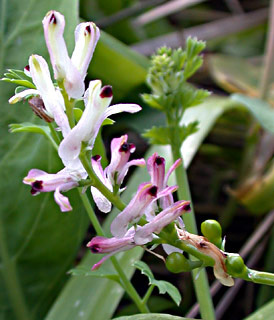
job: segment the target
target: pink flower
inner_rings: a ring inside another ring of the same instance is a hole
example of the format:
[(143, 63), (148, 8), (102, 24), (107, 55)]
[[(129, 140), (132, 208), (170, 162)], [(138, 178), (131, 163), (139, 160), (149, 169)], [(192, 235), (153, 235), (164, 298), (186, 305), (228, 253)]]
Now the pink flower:
[[(92, 267), (92, 270), (99, 268), (104, 261), (114, 254), (118, 252), (128, 250), (132, 248), (137, 245), (143, 245), (148, 243), (152, 241), (155, 233), (156, 234), (160, 233), (163, 228), (175, 220), (181, 215), (185, 212), (188, 212), (190, 207), (189, 201), (178, 201), (170, 207), (166, 209), (157, 215), (154, 220), (143, 226), (137, 226), (136, 230), (133, 226), (120, 238), (116, 237), (108, 238), (98, 236), (93, 238), (87, 245), (91, 250), (92, 253), (108, 253), (108, 255), (104, 256), (99, 262)], [(131, 207), (132, 211), (135, 209)]]
[[(145, 166), (145, 159), (136, 159), (128, 161), (131, 153), (135, 151), (135, 147), (132, 143), (127, 143), (128, 136), (126, 135), (119, 138), (114, 138), (111, 143), (111, 160), (109, 165), (103, 170), (101, 163), (101, 156), (94, 156), (92, 159), (92, 166), (95, 172), (98, 177), (110, 191), (113, 191), (113, 187), (115, 186), (119, 188), (123, 181), (126, 174), (127, 174), (129, 167), (133, 165), (140, 166)], [(91, 187), (91, 191), (95, 202), (99, 209), (103, 212), (109, 212), (111, 209), (111, 205), (110, 201), (103, 196), (95, 187)]]
[(54, 197), (56, 202), (60, 207), (61, 211), (64, 212), (72, 210), (72, 208), (69, 202), (68, 198), (60, 193), (74, 188), (78, 186), (78, 181), (87, 177), (86, 172), (72, 172), (66, 168), (64, 168), (56, 174), (50, 174), (41, 170), (37, 169), (32, 169), (29, 171), (27, 176), (23, 179), (23, 183), (30, 185), (32, 186), (31, 193), (33, 195), (37, 195), (41, 192), (49, 192), (54, 191)]

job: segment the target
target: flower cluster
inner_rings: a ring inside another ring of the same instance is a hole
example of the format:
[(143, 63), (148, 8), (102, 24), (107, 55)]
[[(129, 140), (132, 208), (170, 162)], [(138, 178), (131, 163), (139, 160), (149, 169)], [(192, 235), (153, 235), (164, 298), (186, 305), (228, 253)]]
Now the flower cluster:
[[(86, 180), (90, 175), (89, 183), (93, 198), (98, 208), (103, 212), (109, 212), (112, 204), (106, 196), (109, 192), (111, 196), (116, 197), (126, 188), (120, 188), (128, 171), (131, 166), (146, 166), (151, 179), (139, 185), (138, 190), (129, 203), (117, 216), (112, 222), (111, 227), (112, 238), (95, 236), (87, 245), (93, 253), (108, 253), (92, 269), (98, 268), (110, 256), (120, 251), (127, 250), (136, 246), (141, 246), (155, 241), (162, 244), (167, 254), (176, 251), (182, 252), (181, 248), (174, 247), (177, 241), (187, 243), (215, 260), (214, 271), (215, 275), (224, 285), (233, 285), (233, 279), (227, 274), (224, 260), (226, 255), (205, 238), (185, 232), (181, 215), (191, 210), (189, 201), (182, 200), (174, 202), (172, 193), (177, 190), (177, 186), (168, 186), (168, 180), (171, 174), (181, 163), (181, 159), (177, 160), (166, 173), (165, 168), (165, 159), (154, 152), (147, 162), (143, 159), (130, 160), (130, 156), (135, 150), (135, 146), (128, 142), (128, 135), (113, 139), (111, 143), (111, 159), (109, 164), (104, 170), (101, 164), (101, 155), (90, 156), (87, 151), (92, 150), (100, 128), (105, 120), (111, 115), (123, 112), (134, 113), (140, 111), (141, 107), (135, 104), (118, 104), (110, 106), (113, 96), (111, 86), (103, 86), (100, 80), (90, 81), (86, 91), (84, 82), (88, 67), (100, 35), (99, 29), (91, 22), (80, 23), (75, 29), (75, 48), (70, 58), (63, 36), (65, 24), (64, 16), (55, 11), (50, 11), (43, 20), (44, 34), (54, 74), (55, 82), (52, 81), (48, 65), (44, 58), (38, 55), (31, 55), (29, 59), (29, 65), (25, 67), (24, 71), (29, 80), (23, 83), (31, 83), (29, 87), (10, 98), (9, 102), (13, 104), (24, 99), (28, 99), (30, 106), (37, 115), (49, 123), (54, 122), (53, 128), (61, 132), (62, 138), (58, 148), (58, 153), (64, 165), (63, 169), (54, 174), (37, 169), (31, 169), (22, 182), (31, 186), (31, 194), (36, 195), (42, 192), (49, 192), (54, 191), (54, 199), (62, 211), (68, 211), (72, 210), (69, 199), (61, 193), (80, 186), (80, 180)], [(78, 122), (74, 117), (74, 107), (77, 100), (84, 100), (84, 109)], [(176, 242), (161, 238), (170, 225), (177, 230)], [(100, 182), (105, 188), (99, 188)]]
[[(111, 228), (112, 238), (108, 238), (97, 236), (92, 239), (87, 245), (93, 253), (109, 253), (93, 266), (93, 270), (97, 268), (110, 256), (120, 251), (124, 251), (138, 245), (143, 245), (152, 241), (161, 232), (163, 228), (179, 218), (184, 213), (190, 211), (190, 202), (182, 200), (174, 203), (172, 193), (177, 190), (177, 186), (173, 186), (169, 187), (167, 184), (169, 176), (181, 162), (180, 158), (174, 163), (165, 176), (165, 160), (156, 153), (147, 160), (147, 168), (152, 181), (143, 183), (138, 187), (138, 191), (123, 211), (119, 213), (117, 217), (112, 221)], [(148, 223), (142, 226), (136, 225), (144, 214)]]
[[(103, 86), (100, 80), (91, 81), (86, 92), (84, 80), (100, 34), (99, 30), (93, 22), (80, 23), (75, 29), (75, 47), (71, 57), (69, 57), (65, 41), (63, 37), (65, 22), (63, 15), (55, 11), (50, 11), (43, 20), (43, 25), (46, 44), (48, 49), (56, 83), (52, 82), (48, 65), (44, 58), (38, 55), (30, 55), (29, 64), (24, 70), (25, 74), (31, 78), (36, 89), (27, 89), (14, 95), (9, 101), (11, 105), (23, 99), (29, 99), (29, 103), (37, 114), (48, 122), (54, 121), (64, 137), (59, 146), (58, 153), (65, 167), (56, 174), (50, 174), (37, 169), (32, 169), (24, 179), (23, 183), (31, 185), (31, 194), (36, 195), (42, 192), (55, 191), (54, 195), (56, 203), (60, 206), (61, 211), (68, 211), (72, 209), (67, 197), (63, 196), (60, 192), (69, 190), (78, 186), (80, 180), (86, 179), (88, 175), (79, 158), (80, 153), (84, 144), (85, 150), (91, 150), (99, 130), (104, 120), (111, 115), (123, 112), (135, 113), (141, 110), (141, 106), (134, 104), (119, 104), (110, 106), (113, 94), (111, 86)], [(113, 142), (113, 154), (111, 163), (107, 169), (106, 176), (99, 173), (101, 169), (98, 162), (98, 158), (94, 157), (92, 161), (94, 169), (102, 181), (112, 190), (112, 184), (121, 184), (129, 166), (134, 165), (144, 165), (144, 160), (136, 160), (128, 162), (129, 155), (133, 150), (134, 146), (127, 147), (127, 135)], [(64, 98), (66, 94), (71, 103), (77, 100), (84, 100), (85, 108), (79, 121), (72, 127), (70, 123)], [(110, 211), (110, 205), (104, 198), (101, 203), (102, 196), (92, 187), (92, 193), (96, 202), (101, 210), (105, 212)], [(119, 173), (116, 182), (114, 178), (117, 171)]]

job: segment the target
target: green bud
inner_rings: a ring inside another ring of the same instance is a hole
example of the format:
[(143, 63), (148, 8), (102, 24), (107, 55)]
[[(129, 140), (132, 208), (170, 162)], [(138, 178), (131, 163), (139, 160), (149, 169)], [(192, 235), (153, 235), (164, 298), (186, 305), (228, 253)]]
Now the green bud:
[(220, 224), (216, 220), (212, 220), (208, 219), (210, 220), (205, 220), (201, 225), (201, 231), (204, 236), (212, 243), (216, 245), (217, 247), (221, 248), (222, 242), (222, 229)]
[(178, 252), (173, 252), (167, 257), (166, 262), (166, 267), (170, 272), (174, 273), (187, 272), (192, 270), (192, 269), (200, 267), (202, 265), (202, 261), (193, 261), (189, 260), (182, 254)]
[(246, 267), (242, 258), (240, 255), (232, 255), (228, 256), (225, 263), (226, 263), (227, 270), (229, 274), (236, 276), (239, 276), (245, 274), (247, 270), (247, 267)]

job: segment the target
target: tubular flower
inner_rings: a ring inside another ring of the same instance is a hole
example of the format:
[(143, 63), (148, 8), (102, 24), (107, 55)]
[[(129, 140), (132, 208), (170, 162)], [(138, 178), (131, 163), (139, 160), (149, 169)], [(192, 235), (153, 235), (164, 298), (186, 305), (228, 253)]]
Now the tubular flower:
[(59, 206), (62, 212), (71, 211), (72, 209), (68, 198), (61, 194), (61, 191), (67, 191), (74, 188), (78, 186), (78, 181), (87, 177), (86, 172), (72, 172), (66, 168), (64, 168), (56, 174), (50, 174), (41, 170), (37, 169), (32, 169), (29, 171), (27, 176), (23, 179), (23, 183), (30, 185), (32, 186), (31, 193), (33, 195), (37, 195), (41, 192), (49, 192), (54, 191), (54, 197), (55, 201)]
[[(151, 182), (158, 187), (160, 191), (167, 187), (168, 180), (172, 172), (182, 163), (181, 159), (176, 160), (172, 166), (170, 168), (167, 173), (166, 175), (165, 172), (165, 160), (162, 156), (161, 158), (157, 153), (155, 153), (150, 157), (148, 159), (147, 164), (147, 168), (149, 173), (151, 177)], [(169, 196), (163, 197), (160, 201), (160, 206), (164, 209), (168, 207), (172, 204), (174, 203), (173, 198), (171, 194), (167, 195)]]
[(60, 80), (64, 80), (64, 86), (69, 96), (76, 99), (81, 98), (84, 92), (84, 79), (86, 75), (87, 69), (91, 59), (98, 40), (100, 35), (99, 30), (94, 23), (88, 22), (79, 24), (76, 28), (75, 33), (75, 48), (71, 58), (69, 57), (66, 45), (63, 36), (65, 25), (65, 20), (63, 15), (56, 11), (49, 11), (43, 20), (44, 33), (46, 42), (54, 72), (55, 79)]
[(134, 113), (140, 111), (141, 107), (135, 104), (120, 104), (109, 106), (112, 99), (112, 90), (111, 86), (105, 86), (101, 88), (101, 80), (95, 80), (91, 81), (85, 95), (85, 109), (78, 123), (77, 124), (64, 139), (60, 144), (58, 152), (65, 166), (73, 168), (78, 161), (78, 157), (80, 153), (82, 145), (82, 141), (86, 143), (88, 149), (92, 149), (95, 139), (104, 120), (108, 117), (113, 114), (124, 112)]
[(150, 184), (152, 183), (145, 182), (140, 185), (136, 194), (132, 199), (128, 205), (113, 221), (111, 225), (111, 233), (116, 237), (122, 237), (126, 234), (128, 227), (129, 223), (136, 223), (141, 217), (145, 212), (148, 206), (154, 201), (173, 192), (177, 190), (177, 186), (171, 187), (166, 188), (159, 193), (157, 186)]
[[(111, 159), (110, 164), (106, 167), (104, 171), (101, 165), (101, 157), (97, 155), (97, 156), (92, 157), (92, 166), (95, 172), (98, 177), (110, 191), (113, 191), (113, 187), (116, 186), (119, 188), (122, 183), (124, 178), (128, 171), (129, 167), (133, 165), (140, 166), (145, 166), (145, 159), (136, 159), (128, 161), (131, 153), (135, 151), (135, 145), (127, 143), (127, 134), (119, 138), (114, 138), (111, 143)], [(111, 210), (111, 205), (110, 201), (106, 198), (95, 188), (91, 187), (93, 198), (100, 211), (107, 213)]]
[(64, 137), (67, 135), (70, 130), (69, 122), (65, 113), (65, 107), (63, 97), (60, 91), (54, 87), (50, 75), (49, 69), (47, 63), (44, 58), (38, 55), (32, 55), (29, 59), (29, 64), (28, 69), (34, 83), (37, 89), (28, 89), (21, 92), (17, 94), (9, 99), (9, 103), (13, 104), (26, 98), (32, 96), (36, 96), (41, 97), (42, 101), (43, 110), (39, 110), (45, 115), (44, 118), (53, 118), (61, 130)]
[(125, 233), (123, 237), (119, 238), (115, 237), (110, 238), (100, 237), (98, 236), (93, 238), (87, 245), (90, 249), (92, 253), (108, 253), (108, 255), (104, 256), (99, 262), (92, 267), (92, 270), (99, 268), (104, 261), (115, 253), (128, 250), (138, 245), (143, 245), (152, 241), (154, 234), (158, 234), (164, 227), (171, 223), (184, 213), (189, 211), (189, 201), (179, 201), (174, 204), (157, 215), (154, 220), (143, 226), (138, 226), (136, 230), (133, 226)]
[(179, 239), (188, 243), (196, 247), (200, 251), (205, 254), (213, 258), (215, 262), (213, 269), (215, 277), (225, 286), (234, 286), (234, 280), (227, 272), (225, 261), (226, 256), (224, 252), (217, 247), (206, 239), (205, 237), (193, 234), (181, 229), (177, 228), (177, 232)]

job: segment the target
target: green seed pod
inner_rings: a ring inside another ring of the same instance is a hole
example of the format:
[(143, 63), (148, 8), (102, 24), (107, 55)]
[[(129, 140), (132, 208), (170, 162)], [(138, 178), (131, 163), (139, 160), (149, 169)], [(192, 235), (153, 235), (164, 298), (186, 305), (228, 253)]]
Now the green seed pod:
[(205, 220), (201, 225), (201, 231), (204, 236), (212, 243), (216, 245), (217, 247), (221, 248), (222, 242), (222, 230), (221, 226), (218, 221), (208, 219), (210, 220)]
[(241, 256), (239, 255), (235, 255), (231, 256), (228, 256), (225, 263), (226, 263), (227, 271), (232, 275), (238, 276), (241, 275), (245, 274), (247, 269)]
[(192, 270), (191, 269), (189, 262), (185, 257), (184, 255), (178, 252), (174, 252), (169, 255), (168, 256), (166, 260), (166, 267), (170, 272), (174, 273), (178, 273), (188, 271)]
[(202, 265), (202, 261), (193, 261), (189, 260), (182, 254), (178, 252), (173, 252), (167, 257), (166, 262), (166, 267), (170, 272), (174, 273), (187, 272), (192, 270), (192, 269), (200, 267)]

